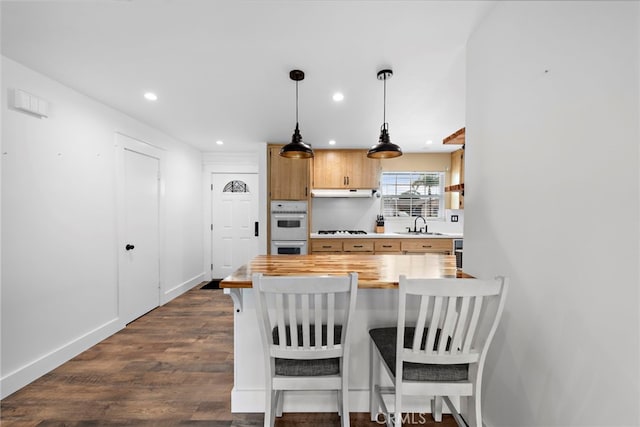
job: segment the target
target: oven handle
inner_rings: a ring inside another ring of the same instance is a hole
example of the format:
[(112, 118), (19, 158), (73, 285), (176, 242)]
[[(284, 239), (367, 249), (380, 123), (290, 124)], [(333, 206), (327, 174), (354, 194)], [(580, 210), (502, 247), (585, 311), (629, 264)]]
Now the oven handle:
[(301, 247), (305, 245), (307, 243), (304, 241), (273, 241), (272, 243), (276, 246), (289, 246), (293, 247), (295, 246), (299, 246)]
[(276, 219), (303, 219), (307, 216), (303, 214), (272, 214), (272, 217)]

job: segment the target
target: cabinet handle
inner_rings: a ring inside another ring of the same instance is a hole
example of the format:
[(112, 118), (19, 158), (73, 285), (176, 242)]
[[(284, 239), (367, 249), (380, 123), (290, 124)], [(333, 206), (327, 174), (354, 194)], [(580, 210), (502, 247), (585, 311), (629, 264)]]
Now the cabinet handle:
[(422, 245), (423, 248), (430, 248), (433, 246), (429, 245)]
[(361, 248), (364, 246), (362, 245), (355, 245), (352, 247), (357, 248)]
[(328, 249), (333, 247), (329, 245), (328, 245), (323, 245), (322, 248)]
[(347, 175), (346, 179), (347, 181), (347, 185), (349, 185), (349, 178)]
[(383, 248), (390, 248), (393, 246), (389, 245), (382, 245)]

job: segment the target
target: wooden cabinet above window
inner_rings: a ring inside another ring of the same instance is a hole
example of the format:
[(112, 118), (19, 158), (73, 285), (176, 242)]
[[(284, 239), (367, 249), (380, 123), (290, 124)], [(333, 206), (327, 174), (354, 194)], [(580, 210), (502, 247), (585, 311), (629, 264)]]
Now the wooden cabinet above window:
[(313, 165), (313, 187), (321, 189), (375, 189), (379, 187), (379, 179), (381, 168), (381, 164), (379, 159), (371, 159), (366, 157), (366, 150), (316, 150), (314, 154)]

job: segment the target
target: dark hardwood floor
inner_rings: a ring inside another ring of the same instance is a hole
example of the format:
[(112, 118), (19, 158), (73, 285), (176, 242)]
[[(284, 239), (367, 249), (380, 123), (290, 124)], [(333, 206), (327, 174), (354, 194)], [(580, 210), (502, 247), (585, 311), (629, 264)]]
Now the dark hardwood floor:
[[(201, 290), (199, 286), (131, 323), (124, 329), (6, 398), (0, 404), (0, 426), (5, 427), (40, 426), (165, 426), (198, 425), (214, 427), (245, 426), (260, 426), (263, 422), (263, 414), (232, 414), (230, 410), (230, 393), (233, 382), (233, 308), (231, 299), (220, 290)], [(339, 417), (333, 413), (287, 413), (276, 421), (276, 427), (297, 426), (320, 427), (340, 426)], [(445, 415), (442, 423), (433, 423), (429, 413), (423, 416), (416, 415), (414, 425), (456, 426), (452, 417)], [(350, 419), (353, 427), (381, 425), (370, 421), (367, 413), (352, 413)]]

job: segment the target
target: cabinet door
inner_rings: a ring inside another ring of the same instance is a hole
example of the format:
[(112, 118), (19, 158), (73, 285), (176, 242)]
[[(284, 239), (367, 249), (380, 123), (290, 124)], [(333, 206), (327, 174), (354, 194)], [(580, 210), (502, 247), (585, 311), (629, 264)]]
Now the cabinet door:
[(374, 249), (374, 245), (373, 241), (369, 240), (345, 240), (343, 243), (343, 252), (364, 252), (373, 253)]
[(408, 253), (432, 253), (451, 254), (453, 249), (452, 246), (452, 239), (407, 239), (402, 241), (401, 247), (403, 252)]
[(311, 239), (311, 253), (342, 253), (343, 247), (343, 243), (341, 240), (329, 239)]
[(306, 200), (309, 193), (309, 177), (310, 159), (292, 159), (279, 156), (280, 146), (269, 146), (269, 189), (271, 200)]
[(314, 188), (339, 189), (346, 188), (346, 169), (342, 152), (337, 150), (316, 150), (314, 157), (313, 184)]
[(367, 159), (365, 150), (317, 150), (314, 157), (313, 184), (314, 188), (341, 189), (367, 189), (379, 187), (379, 178), (381, 167), (380, 159)]
[(347, 167), (347, 187), (353, 189), (361, 189), (378, 188), (381, 165), (379, 159), (371, 159), (366, 156), (366, 151), (362, 150), (350, 151), (345, 152), (345, 163)]

